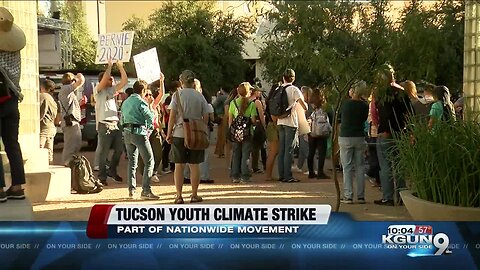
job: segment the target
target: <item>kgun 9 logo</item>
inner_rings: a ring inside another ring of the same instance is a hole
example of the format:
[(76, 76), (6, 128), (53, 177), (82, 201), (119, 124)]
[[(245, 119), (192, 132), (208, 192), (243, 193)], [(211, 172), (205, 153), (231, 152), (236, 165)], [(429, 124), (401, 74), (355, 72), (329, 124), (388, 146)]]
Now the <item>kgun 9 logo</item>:
[[(432, 255), (437, 256), (445, 254), (451, 254), (451, 252), (448, 248), (450, 243), (449, 238), (445, 233), (439, 233), (432, 235), (432, 226), (406, 225), (393, 225), (388, 227), (388, 235), (382, 235), (382, 242), (386, 248), (397, 249), (417, 249), (436, 250)], [(421, 252), (425, 255), (428, 254)]]

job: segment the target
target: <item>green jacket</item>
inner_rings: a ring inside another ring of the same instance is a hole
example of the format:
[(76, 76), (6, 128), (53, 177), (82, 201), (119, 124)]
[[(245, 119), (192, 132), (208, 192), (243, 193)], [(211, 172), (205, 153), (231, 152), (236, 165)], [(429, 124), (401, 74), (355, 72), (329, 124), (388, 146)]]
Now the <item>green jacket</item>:
[(153, 126), (154, 113), (150, 110), (149, 106), (145, 100), (138, 94), (133, 94), (123, 102), (121, 109), (122, 117), (121, 121), (122, 125), (129, 124), (134, 124), (142, 126), (133, 128), (129, 127), (124, 127), (124, 130), (128, 130), (134, 134), (141, 135), (148, 135)]

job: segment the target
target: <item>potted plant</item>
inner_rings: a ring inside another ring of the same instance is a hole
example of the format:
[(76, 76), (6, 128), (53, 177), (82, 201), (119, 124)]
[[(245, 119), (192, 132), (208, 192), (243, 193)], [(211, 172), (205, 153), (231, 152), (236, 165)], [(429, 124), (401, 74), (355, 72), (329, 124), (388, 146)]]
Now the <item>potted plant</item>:
[(429, 220), (476, 221), (480, 220), (480, 123), (473, 121), (440, 121), (431, 131), (425, 122), (417, 119), (412, 121), (408, 132), (396, 137), (396, 149), (398, 156), (396, 173), (402, 175), (409, 184), (410, 190), (405, 190), (400, 192), (404, 204), (414, 220)]

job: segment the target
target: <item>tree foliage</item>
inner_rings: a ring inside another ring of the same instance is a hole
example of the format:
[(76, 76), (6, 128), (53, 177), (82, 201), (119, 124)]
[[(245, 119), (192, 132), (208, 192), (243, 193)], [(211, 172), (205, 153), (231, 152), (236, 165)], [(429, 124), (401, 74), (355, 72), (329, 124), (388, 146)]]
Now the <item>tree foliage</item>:
[(213, 11), (211, 3), (192, 1), (169, 1), (151, 14), (147, 22), (135, 17), (130, 18), (123, 26), (123, 30), (134, 30), (136, 35), (133, 47), (133, 55), (156, 46), (163, 73), (167, 78), (176, 79), (182, 70), (189, 69), (195, 72), (201, 81), (203, 87), (210, 91), (223, 87), (230, 89), (244, 80), (247, 64), (242, 57), (243, 44), (253, 29), (253, 21), (247, 17), (234, 18), (232, 14)]
[(275, 81), (286, 67), (291, 67), (297, 70), (299, 83), (314, 86), (325, 83), (330, 84), (334, 78), (344, 82), (366, 62), (369, 69), (362, 71), (360, 78), (371, 82), (373, 69), (380, 64), (387, 62), (394, 66), (399, 80), (411, 80), (415, 81), (426, 80), (433, 83), (448, 85), (454, 92), (460, 88), (462, 83), (464, 8), (464, 1), (443, 0), (428, 8), (421, 1), (413, 0), (402, 10), (400, 16), (394, 20), (387, 15), (392, 12), (389, 0), (373, 0), (362, 4), (352, 1), (274, 1), (275, 8), (269, 15), (269, 19), (277, 24), (272, 32), (267, 34), (267, 41), (261, 52), (261, 57), (266, 67), (266, 77)]
[(72, 59), (75, 69), (82, 70), (95, 68), (95, 63), (96, 45), (90, 35), (85, 19), (85, 14), (81, 6), (81, 1), (66, 1), (61, 8), (61, 15), (63, 20), (70, 22), (71, 26)]

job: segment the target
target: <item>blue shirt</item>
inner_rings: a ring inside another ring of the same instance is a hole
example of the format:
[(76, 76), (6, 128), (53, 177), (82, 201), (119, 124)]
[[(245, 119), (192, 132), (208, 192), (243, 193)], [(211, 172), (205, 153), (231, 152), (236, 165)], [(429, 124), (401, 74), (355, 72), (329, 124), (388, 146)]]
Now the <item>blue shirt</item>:
[(142, 126), (138, 128), (125, 127), (124, 129), (138, 135), (148, 135), (148, 131), (153, 127), (153, 123), (154, 113), (150, 110), (149, 106), (145, 100), (138, 94), (133, 94), (124, 101), (121, 108), (122, 116), (122, 124), (136, 124)]

